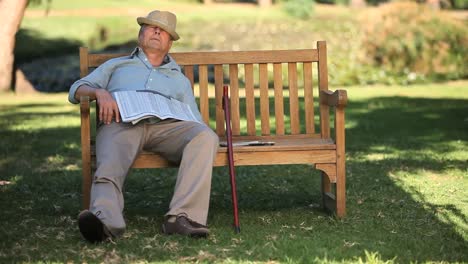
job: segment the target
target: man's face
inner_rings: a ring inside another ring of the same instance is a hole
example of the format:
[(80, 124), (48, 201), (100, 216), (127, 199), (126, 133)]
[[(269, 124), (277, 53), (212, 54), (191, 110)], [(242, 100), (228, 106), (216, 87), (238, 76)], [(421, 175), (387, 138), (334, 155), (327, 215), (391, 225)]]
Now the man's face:
[(172, 40), (170, 34), (165, 31), (157, 26), (149, 25), (144, 25), (140, 33), (139, 38), (139, 43), (141, 47), (145, 50), (155, 52), (161, 52), (165, 54), (168, 53), (172, 45)]

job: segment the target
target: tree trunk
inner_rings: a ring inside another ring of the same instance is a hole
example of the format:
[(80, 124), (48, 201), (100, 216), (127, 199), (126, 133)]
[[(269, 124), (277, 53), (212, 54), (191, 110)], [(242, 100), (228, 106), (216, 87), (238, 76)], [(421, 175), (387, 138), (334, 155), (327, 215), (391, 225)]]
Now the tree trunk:
[(0, 0), (0, 24), (1, 22), (0, 31), (0, 92), (4, 92), (9, 91), (12, 87), (13, 65), (14, 61), (14, 57), (15, 35), (18, 30), (27, 5), (27, 0)]
[(258, 5), (261, 7), (270, 7), (272, 4), (272, 0), (258, 0)]

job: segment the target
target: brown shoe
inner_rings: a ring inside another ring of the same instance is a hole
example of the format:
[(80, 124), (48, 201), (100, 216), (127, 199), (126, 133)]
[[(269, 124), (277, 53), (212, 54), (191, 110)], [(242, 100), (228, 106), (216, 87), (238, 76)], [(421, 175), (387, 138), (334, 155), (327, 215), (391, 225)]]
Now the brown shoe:
[(162, 226), (162, 233), (167, 234), (165, 235), (178, 234), (193, 237), (207, 237), (209, 234), (209, 229), (205, 226), (198, 223), (194, 222), (189, 219), (184, 215), (180, 215), (176, 216), (172, 216), (167, 218), (164, 222)]

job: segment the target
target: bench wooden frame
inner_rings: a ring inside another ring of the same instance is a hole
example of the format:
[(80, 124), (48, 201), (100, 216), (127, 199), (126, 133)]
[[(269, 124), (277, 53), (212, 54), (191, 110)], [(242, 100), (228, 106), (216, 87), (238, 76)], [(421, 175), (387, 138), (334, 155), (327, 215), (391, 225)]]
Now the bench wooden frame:
[[(171, 53), (171, 55), (183, 69), (185, 74), (191, 82), (198, 99), (200, 111), (205, 122), (211, 126), (221, 139), (225, 141), (225, 124), (222, 106), (222, 90), (225, 83), (230, 85), (230, 101), (233, 142), (249, 140), (263, 140), (276, 142), (274, 146), (250, 146), (234, 147), (234, 165), (310, 164), (322, 172), (322, 206), (342, 218), (346, 214), (345, 197), (345, 109), (347, 102), (346, 90), (328, 91), (327, 50), (325, 41), (318, 41), (316, 49), (263, 51), (197, 52), (189, 52)], [(83, 187), (83, 207), (88, 208), (90, 200), (90, 192), (93, 172), (95, 168), (94, 137), (95, 131), (91, 131), (90, 104), (89, 98), (83, 97), (80, 102)], [(109, 59), (129, 54), (92, 54), (83, 46), (80, 50), (80, 74), (83, 78), (92, 69)], [(133, 168), (160, 168), (175, 166), (156, 154), (144, 152), (134, 161)], [(318, 133), (315, 123), (313, 68), (316, 64), (318, 75), (318, 108), (320, 120)], [(228, 166), (227, 151), (226, 147), (220, 147), (215, 161), (214, 166)], [(214, 80), (215, 108), (210, 111), (210, 94), (209, 75), (213, 69)], [(334, 125), (334, 137), (330, 131), (330, 107), (335, 108)], [(284, 85), (283, 76), (287, 69), (287, 85)], [(303, 96), (299, 96), (300, 80), (303, 88)], [(303, 74), (298, 74), (298, 65), (302, 65)], [(289, 101), (285, 101), (284, 92), (289, 93)], [(245, 100), (245, 109), (240, 109), (242, 100)], [(301, 128), (301, 114), (305, 122)], [(253, 81), (258, 73), (258, 82)], [(199, 85), (194, 85), (197, 76)], [(289, 105), (289, 109), (285, 109), (285, 102)], [(258, 108), (260, 113), (258, 121), (257, 114)]]

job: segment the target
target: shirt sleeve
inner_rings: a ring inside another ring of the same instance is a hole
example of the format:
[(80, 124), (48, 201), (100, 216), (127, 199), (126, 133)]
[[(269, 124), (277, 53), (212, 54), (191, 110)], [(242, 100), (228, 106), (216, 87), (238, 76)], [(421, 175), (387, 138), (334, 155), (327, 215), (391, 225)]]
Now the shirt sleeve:
[(81, 79), (80, 79), (73, 83), (71, 87), (70, 87), (68, 99), (70, 103), (77, 104), (80, 102), (75, 99), (75, 94), (79, 87), (83, 85), (87, 85), (94, 88), (102, 89), (106, 89), (110, 78), (112, 73), (112, 64), (108, 61), (97, 68), (89, 74)]

